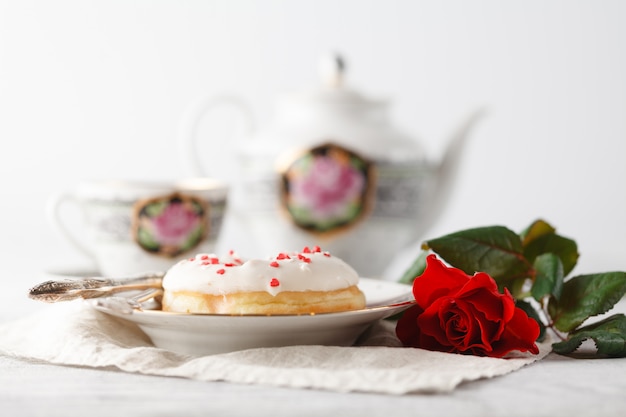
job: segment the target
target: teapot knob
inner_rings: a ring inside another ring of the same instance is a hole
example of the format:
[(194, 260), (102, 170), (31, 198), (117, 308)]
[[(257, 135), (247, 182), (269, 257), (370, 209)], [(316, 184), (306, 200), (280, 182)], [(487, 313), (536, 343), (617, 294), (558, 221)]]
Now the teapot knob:
[(322, 83), (325, 87), (338, 88), (343, 85), (346, 66), (345, 61), (340, 55), (335, 53), (336, 54), (330, 54), (321, 58), (318, 66), (318, 70)]

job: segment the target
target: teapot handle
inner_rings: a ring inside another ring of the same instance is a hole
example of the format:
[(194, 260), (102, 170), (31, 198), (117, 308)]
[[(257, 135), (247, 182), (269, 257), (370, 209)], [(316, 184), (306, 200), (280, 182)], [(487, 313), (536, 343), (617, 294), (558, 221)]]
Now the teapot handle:
[(237, 96), (229, 94), (223, 94), (202, 100), (189, 108), (183, 116), (180, 128), (179, 141), (183, 148), (185, 162), (190, 166), (193, 175), (202, 176), (209, 176), (199, 157), (199, 144), (198, 127), (201, 121), (209, 115), (209, 113), (221, 107), (230, 107), (236, 110), (240, 115), (242, 122), (235, 136), (243, 136), (251, 134), (254, 129), (254, 121), (253, 114), (250, 107), (244, 100)]
[(61, 208), (67, 204), (68, 204), (80, 207), (81, 205), (74, 195), (68, 192), (58, 192), (49, 198), (46, 204), (46, 216), (49, 223), (62, 236), (79, 252), (94, 261), (97, 259), (91, 244), (78, 238), (75, 232), (72, 232), (72, 230), (66, 221), (61, 215)]

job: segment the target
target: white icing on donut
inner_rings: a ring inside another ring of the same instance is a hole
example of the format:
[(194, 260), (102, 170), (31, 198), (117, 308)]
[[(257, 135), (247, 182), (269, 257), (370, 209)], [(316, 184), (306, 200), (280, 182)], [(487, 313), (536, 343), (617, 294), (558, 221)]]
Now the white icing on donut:
[(302, 252), (282, 253), (268, 260), (255, 259), (243, 262), (233, 253), (220, 257), (214, 254), (199, 254), (190, 259), (180, 261), (167, 271), (162, 284), (165, 291), (188, 291), (206, 294), (220, 295), (232, 293), (262, 291), (275, 295), (283, 291), (331, 291), (346, 288), (358, 284), (358, 275), (355, 270), (342, 260), (316, 248), (310, 250), (306, 247)]

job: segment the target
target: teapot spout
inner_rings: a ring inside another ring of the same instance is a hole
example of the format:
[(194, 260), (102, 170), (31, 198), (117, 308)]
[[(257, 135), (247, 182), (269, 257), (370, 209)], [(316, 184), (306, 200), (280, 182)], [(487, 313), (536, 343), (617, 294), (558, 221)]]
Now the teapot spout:
[(453, 133), (446, 150), (438, 166), (433, 167), (435, 181), (432, 195), (432, 199), (429, 205), (429, 211), (425, 217), (427, 220), (424, 224), (431, 226), (436, 221), (438, 216), (442, 213), (449, 198), (453, 190), (468, 139), (471, 133), (480, 120), (486, 115), (486, 111), (483, 107), (469, 114), (466, 118), (456, 129)]

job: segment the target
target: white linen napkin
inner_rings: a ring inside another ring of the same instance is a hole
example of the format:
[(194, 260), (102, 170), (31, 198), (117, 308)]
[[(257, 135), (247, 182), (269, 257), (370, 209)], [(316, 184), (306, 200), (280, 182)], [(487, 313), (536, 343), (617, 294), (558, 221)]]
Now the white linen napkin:
[(541, 344), (539, 355), (519, 354), (508, 359), (490, 358), (443, 353), (411, 348), (402, 348), (394, 333), (393, 323), (382, 321), (370, 328), (353, 347), (319, 346), (295, 346), (275, 348), (262, 348), (198, 357), (187, 356), (154, 347), (147, 336), (134, 324), (97, 311), (80, 301), (48, 305), (43, 310), (22, 319), (0, 325), (0, 353), (17, 357), (41, 360), (56, 364), (95, 367), (115, 367), (122, 371), (154, 375), (183, 377), (201, 380), (330, 390), (340, 392), (354, 391), (393, 394), (424, 392), (438, 393), (451, 391), (462, 382), (504, 375), (545, 357), (550, 351), (550, 343)]

